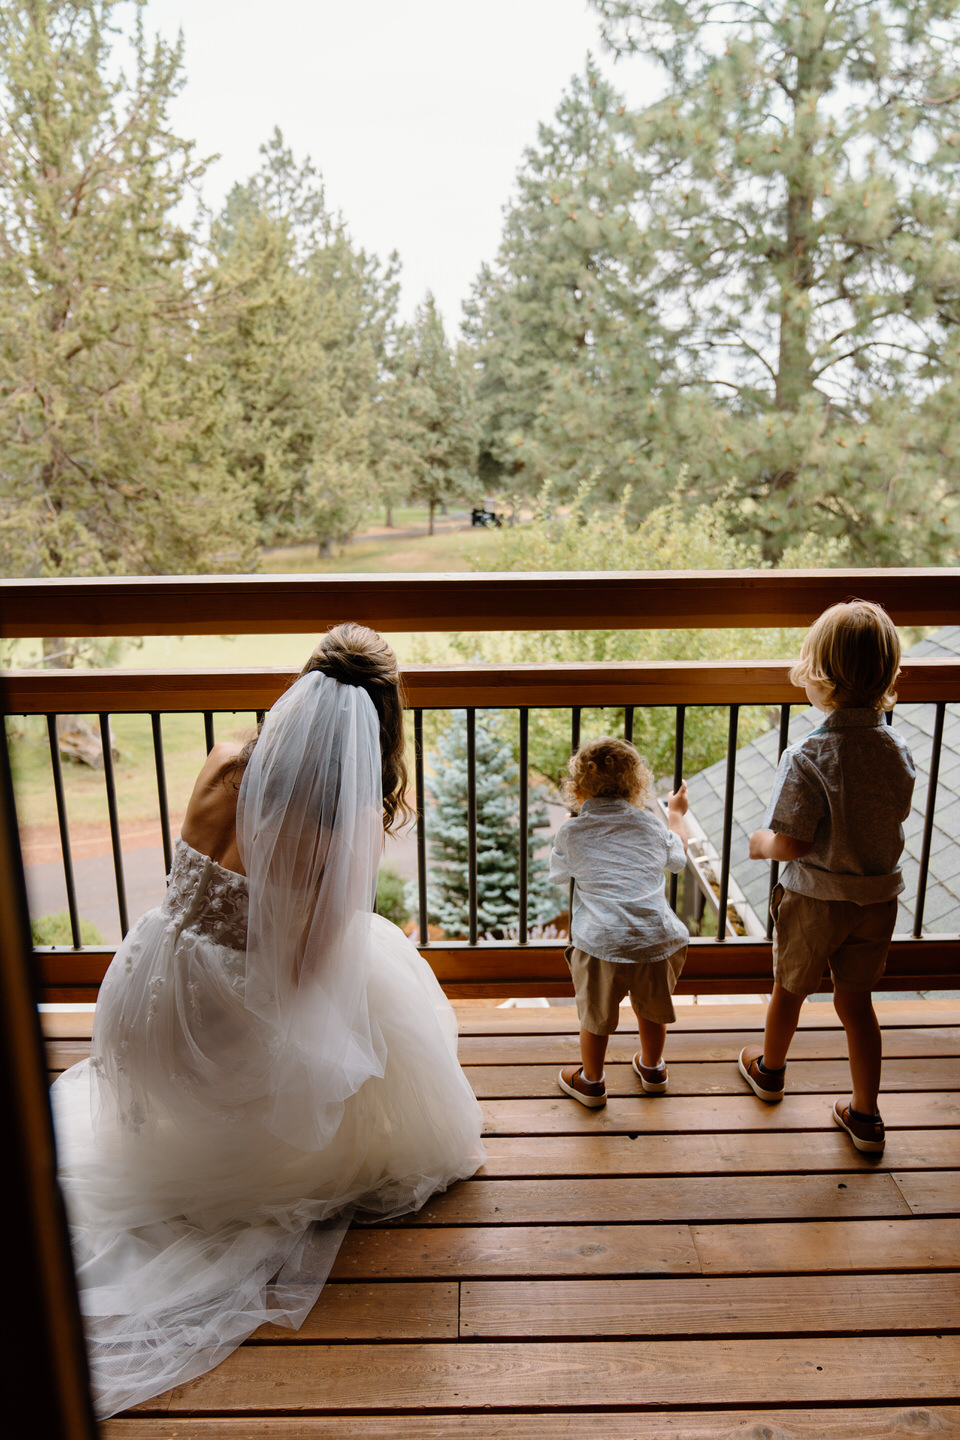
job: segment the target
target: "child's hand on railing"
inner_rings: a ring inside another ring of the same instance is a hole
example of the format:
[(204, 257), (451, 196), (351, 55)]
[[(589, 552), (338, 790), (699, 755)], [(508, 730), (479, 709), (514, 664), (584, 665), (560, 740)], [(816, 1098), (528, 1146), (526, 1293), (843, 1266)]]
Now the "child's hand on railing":
[(684, 816), (689, 807), (686, 781), (681, 781), (677, 790), (669, 794), (667, 804), (670, 815)]

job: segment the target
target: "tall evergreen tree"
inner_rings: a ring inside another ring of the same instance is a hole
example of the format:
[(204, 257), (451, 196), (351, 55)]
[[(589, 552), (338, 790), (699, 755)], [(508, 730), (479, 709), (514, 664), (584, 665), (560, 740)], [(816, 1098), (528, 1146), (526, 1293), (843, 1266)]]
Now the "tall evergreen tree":
[(937, 560), (955, 544), (958, 528), (957, 322), (960, 290), (960, 205), (956, 183), (960, 141), (960, 7), (955, 0), (790, 0), (769, 9), (739, 0), (719, 6), (703, 0), (593, 0), (614, 51), (638, 51), (660, 64), (667, 86), (663, 99), (625, 118), (641, 180), (644, 226), (660, 312), (672, 316), (684, 389), (665, 397), (662, 422), (645, 464), (668, 471), (681, 452), (701, 493), (732, 488), (744, 502), (743, 524), (761, 533), (770, 557), (800, 534), (849, 535), (856, 560)]
[(637, 518), (667, 496), (682, 465), (693, 505), (725, 496), (736, 528), (760, 537), (768, 560), (808, 533), (850, 539), (852, 560), (866, 563), (935, 561), (951, 554), (960, 530), (960, 339), (960, 204), (955, 177), (960, 148), (960, 2), (952, 0), (788, 0), (771, 10), (738, 0), (720, 6), (704, 0), (594, 0), (612, 49), (637, 51), (662, 67), (664, 97), (638, 111), (626, 106), (589, 65), (527, 157), (497, 263), (481, 276), (468, 319), (480, 371), (484, 462), (523, 487), (547, 477), (562, 498), (588, 473), (612, 499), (630, 482)]
[(352, 244), (341, 220), (328, 211), (321, 179), (308, 160), (298, 166), (278, 130), (261, 149), (262, 167), (246, 185), (234, 187), (214, 234), (218, 293), (229, 298), (217, 327), (217, 351), (235, 411), (230, 436), (230, 464), (253, 488), (262, 540), (316, 539), (322, 547), (350, 536), (376, 495), (384, 443), (381, 394), (393, 350), (397, 293), (395, 258), (385, 267)]
[(8, 574), (132, 573), (245, 568), (252, 553), (245, 493), (226, 471), (222, 449), (223, 400), (203, 360), (198, 336), (208, 291), (191, 264), (193, 235), (174, 215), (204, 168), (193, 160), (192, 145), (171, 133), (168, 111), (181, 82), (181, 48), (147, 42), (142, 25), (143, 0), (136, 0), (130, 79), (116, 65), (118, 0), (11, 0), (0, 9), (0, 94), (5, 115), (0, 137), (0, 407), (4, 420), (0, 474), (0, 570)]
[[(519, 771), (511, 743), (500, 735), (490, 717), (476, 717), (477, 907), (479, 930), (499, 938), (516, 932), (519, 919), (519, 862), (522, 842), (518, 822)], [(432, 861), (430, 875), (434, 889), (430, 901), (430, 917), (444, 928), (449, 937), (465, 935), (468, 928), (468, 836), (467, 813), (468, 779), (466, 724), (457, 717), (439, 740), (437, 755), (430, 757), (434, 771), (426, 826)], [(565, 900), (549, 882), (546, 862), (534, 853), (540, 843), (535, 834), (548, 824), (542, 793), (532, 788), (530, 798), (528, 852), (528, 923), (546, 922), (565, 908)]]
[(391, 404), (399, 442), (392, 451), (394, 461), (406, 478), (407, 494), (429, 508), (429, 533), (433, 535), (436, 508), (469, 494), (475, 483), (477, 432), (471, 383), (463, 365), (447, 342), (442, 320), (430, 293), (417, 310), (412, 332), (398, 366)]
[(623, 99), (590, 62), (584, 77), (574, 79), (551, 125), (541, 125), (537, 146), (527, 152), (495, 265), (484, 268), (466, 309), (465, 333), (475, 348), (481, 421), (481, 475), (490, 481), (531, 495), (549, 478), (560, 496), (568, 495), (591, 476), (611, 495), (637, 480), (642, 419), (652, 387), (661, 381), (666, 352), (644, 275), (650, 260), (635, 216), (639, 177), (622, 132)]

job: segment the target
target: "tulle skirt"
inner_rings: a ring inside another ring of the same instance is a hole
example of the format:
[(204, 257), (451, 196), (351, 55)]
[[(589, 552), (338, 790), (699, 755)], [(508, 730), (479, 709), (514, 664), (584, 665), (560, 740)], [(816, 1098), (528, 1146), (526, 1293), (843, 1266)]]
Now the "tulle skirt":
[[(267, 1128), (277, 1097), (269, 1091), (272, 1040), (242, 1006), (235, 956), (212, 939), (173, 927), (164, 908), (143, 917), (115, 959), (101, 990), (93, 1056), (62, 1074), (52, 1089), (61, 1181), (64, 1189), (89, 1348), (97, 1414), (102, 1419), (214, 1367), (264, 1321), (299, 1326), (317, 1299), (354, 1209), (384, 1217), (419, 1208), (430, 1195), (473, 1173), (483, 1161), (479, 1107), (456, 1059), (456, 1019), (428, 964), (394, 925), (373, 916), (369, 936), (367, 997), (371, 1021), (382, 1033), (383, 1074), (371, 1076), (346, 1100), (337, 1130), (322, 1150), (298, 1150)], [(204, 1015), (202, 1054), (189, 1016)]]

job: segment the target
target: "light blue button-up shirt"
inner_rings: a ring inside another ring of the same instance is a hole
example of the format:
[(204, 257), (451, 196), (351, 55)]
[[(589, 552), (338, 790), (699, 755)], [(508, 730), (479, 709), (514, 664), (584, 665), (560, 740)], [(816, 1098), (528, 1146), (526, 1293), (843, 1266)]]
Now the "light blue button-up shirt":
[(585, 801), (579, 815), (563, 822), (557, 833), (550, 863), (550, 878), (559, 883), (575, 881), (570, 939), (579, 949), (598, 958), (623, 963), (661, 960), (686, 945), (689, 930), (670, 908), (665, 894), (664, 871), (681, 872), (687, 862), (682, 841), (658, 816), (623, 799), (595, 798)]

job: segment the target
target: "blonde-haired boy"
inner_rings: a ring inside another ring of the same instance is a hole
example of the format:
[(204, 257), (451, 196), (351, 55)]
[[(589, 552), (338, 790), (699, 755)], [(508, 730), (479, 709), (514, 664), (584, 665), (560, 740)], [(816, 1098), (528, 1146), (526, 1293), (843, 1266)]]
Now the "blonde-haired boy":
[(910, 810), (915, 774), (909, 747), (883, 716), (894, 705), (901, 646), (892, 620), (880, 606), (858, 599), (829, 607), (812, 626), (789, 677), (826, 716), (819, 727), (783, 753), (763, 827), (750, 836), (750, 858), (785, 863), (771, 901), (774, 918), (774, 987), (766, 1018), (763, 1046), (745, 1046), (739, 1057), (739, 1071), (760, 1099), (773, 1103), (782, 1099), (787, 1054), (805, 997), (818, 988), (825, 965), (830, 964), (835, 1007), (846, 1033), (852, 1081), (850, 1104), (837, 1100), (832, 1115), (862, 1152), (881, 1152), (886, 1138), (877, 1105), (882, 1061), (882, 1039), (871, 994), (883, 973), (903, 883), (898, 863), (904, 840), (902, 825)]
[(683, 817), (688, 807), (685, 782), (668, 799), (668, 825), (644, 807), (653, 779), (634, 746), (623, 740), (604, 736), (581, 747), (570, 759), (566, 797), (580, 812), (563, 822), (556, 836), (549, 869), (553, 881), (574, 881), (569, 947), (566, 956), (574, 982), (580, 1026), (581, 1064), (562, 1068), (558, 1081), (565, 1093), (592, 1109), (606, 1104), (604, 1061), (609, 1037), (618, 1027), (620, 1002), (628, 993), (638, 1021), (641, 1048), (632, 1061), (644, 1091), (661, 1094), (667, 1090), (667, 1070), (663, 1058), (666, 1024), (676, 1018), (671, 998), (685, 958), (688, 931), (666, 902), (663, 870), (678, 872), (684, 868), (687, 839)]

